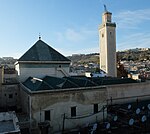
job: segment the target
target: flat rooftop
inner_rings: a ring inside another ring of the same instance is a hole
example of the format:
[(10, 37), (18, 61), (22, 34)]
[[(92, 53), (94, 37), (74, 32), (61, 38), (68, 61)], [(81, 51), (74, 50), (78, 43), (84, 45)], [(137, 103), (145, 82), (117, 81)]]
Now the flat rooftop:
[(17, 119), (16, 115), (14, 111), (9, 111), (11, 112), (1, 112), (0, 115), (0, 133), (13, 133), (11, 134), (16, 133), (14, 134), (20, 133), (20, 131), (18, 123), (18, 117)]

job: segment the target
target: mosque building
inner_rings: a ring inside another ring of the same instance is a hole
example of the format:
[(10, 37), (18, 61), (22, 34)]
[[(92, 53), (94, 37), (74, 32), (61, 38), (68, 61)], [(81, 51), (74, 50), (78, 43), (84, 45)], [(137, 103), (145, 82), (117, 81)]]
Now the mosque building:
[[(69, 76), (69, 66), (71, 61), (57, 51), (46, 43), (39, 36), (39, 40), (26, 52), (21, 56), (15, 64), (15, 70), (16, 68), (18, 82), (13, 85), (16, 93), (9, 88), (9, 91), (6, 86), (10, 87), (10, 84), (3, 83), (3, 79), (0, 78), (0, 84), (3, 90), (0, 93), (0, 95), (7, 99), (7, 102), (14, 100), (17, 108), (21, 108), (22, 113), (26, 114), (28, 118), (22, 124), (23, 127), (29, 130), (27, 133), (41, 133), (45, 134), (62, 132), (63, 133), (72, 129), (79, 129), (84, 126), (98, 122), (102, 121), (107, 115), (107, 109), (104, 109), (104, 107), (110, 104), (116, 104), (132, 102), (138, 98), (143, 99), (149, 99), (149, 96), (145, 96), (150, 93), (150, 82), (141, 82), (128, 78), (116, 78), (116, 34), (115, 32), (116, 24), (111, 22), (111, 13), (106, 10), (106, 7), (102, 17), (102, 23), (99, 28), (100, 48), (100, 68), (108, 74), (108, 75), (113, 77), (89, 77), (73, 76)], [(9, 96), (10, 92), (14, 95)]]

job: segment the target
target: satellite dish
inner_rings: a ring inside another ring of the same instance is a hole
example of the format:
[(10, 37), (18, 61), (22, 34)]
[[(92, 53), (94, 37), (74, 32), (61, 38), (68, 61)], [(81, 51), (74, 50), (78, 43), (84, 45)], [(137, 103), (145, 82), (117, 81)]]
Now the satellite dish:
[(147, 105), (147, 106), (150, 111), (150, 104)]
[(132, 126), (134, 123), (134, 119), (131, 118), (129, 121), (129, 125)]
[(138, 108), (137, 107), (136, 112), (137, 116), (141, 111), (140, 108)]
[(110, 123), (107, 123), (106, 125), (106, 129), (109, 129), (110, 127)]
[(128, 105), (128, 110), (131, 109), (132, 105), (131, 107), (131, 104)]
[(144, 114), (141, 119), (142, 122), (144, 122), (148, 119), (147, 118)]
[(116, 116), (118, 115), (114, 116), (113, 120), (116, 122), (118, 120), (118, 116)]
[(94, 132), (97, 128), (97, 124), (96, 122), (93, 126), (93, 127)]

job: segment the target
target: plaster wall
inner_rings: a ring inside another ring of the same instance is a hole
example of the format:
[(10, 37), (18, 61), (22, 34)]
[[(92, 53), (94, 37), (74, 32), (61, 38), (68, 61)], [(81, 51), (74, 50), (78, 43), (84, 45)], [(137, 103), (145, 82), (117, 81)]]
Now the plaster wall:
[(137, 83), (127, 84), (111, 85), (107, 86), (108, 98), (106, 99), (110, 100), (112, 97), (113, 103), (124, 103), (129, 102), (136, 101), (136, 99), (144, 100), (145, 99), (150, 99), (150, 82), (148, 81), (149, 82)]
[(1, 97), (0, 106), (6, 108), (16, 106), (19, 108), (20, 108), (20, 96), (19, 85), (17, 84), (8, 84), (10, 85), (5, 84), (7, 85), (2, 85), (2, 89), (0, 93), (1, 93)]
[[(20, 72), (19, 79), (21, 82), (24, 82), (27, 78), (31, 76), (32, 77), (42, 78), (48, 75), (49, 76), (53, 76), (62, 77), (66, 76), (61, 72), (56, 69), (58, 68), (52, 67), (54, 68), (20, 68)], [(65, 72), (69, 73), (69, 67), (65, 67), (62, 69), (66, 71)]]
[(115, 74), (117, 74), (116, 63), (116, 36), (115, 27), (107, 26), (106, 32), (107, 34), (107, 38), (106, 36), (107, 40), (106, 39), (107, 43), (107, 66), (108, 76), (112, 76), (114, 77), (118, 76)]
[(100, 69), (101, 69), (107, 73), (108, 72), (107, 65), (107, 58), (108, 60), (107, 55), (108, 57), (107, 52), (107, 47), (106, 40), (107, 42), (106, 38), (106, 34), (107, 36), (106, 31), (106, 29), (103, 25), (100, 29), (99, 27), (99, 37), (100, 51)]
[[(65, 113), (65, 119), (64, 123), (65, 127), (65, 130), (82, 126), (86, 125), (88, 123), (94, 123), (94, 122), (102, 120), (103, 116), (102, 107), (108, 103), (110, 103), (110, 98), (112, 98), (112, 102), (113, 104), (117, 103), (124, 103), (136, 101), (137, 98), (141, 100), (150, 99), (150, 82), (144, 82), (142, 83), (123, 84), (113, 85), (109, 85), (101, 87), (84, 88), (68, 89), (55, 90), (36, 92), (32, 92), (31, 94), (25, 90), (21, 90), (21, 95), (23, 111), (27, 113), (29, 113), (31, 109), (31, 116), (37, 123), (40, 122), (44, 122), (45, 120), (45, 111), (50, 110), (50, 122), (51, 130), (52, 132), (61, 131), (63, 126), (63, 121), (64, 115)], [(76, 116), (74, 119), (71, 118), (71, 107), (76, 107)], [(93, 110), (94, 104), (98, 104), (98, 110), (102, 112), (100, 112), (96, 114), (93, 114)], [(31, 98), (31, 106), (29, 106), (29, 95)], [(76, 117), (85, 117), (86, 118), (79, 118), (77, 119)], [(26, 87), (21, 87), (24, 88)], [(92, 116), (87, 116), (90, 115)]]
[(116, 76), (117, 72), (116, 71), (116, 36), (115, 27), (113, 26), (106, 26), (106, 24), (102, 24), (99, 29), (100, 46), (100, 68), (105, 71), (108, 75), (109, 76), (117, 77)]
[[(65, 113), (65, 130), (85, 125), (88, 123), (90, 123), (102, 120), (102, 113), (103, 115), (102, 109), (103, 105), (107, 105), (106, 104), (107, 93), (105, 88), (96, 88), (94, 89), (80, 90), (79, 88), (79, 91), (74, 90), (70, 91), (69, 89), (66, 93), (66, 91), (58, 91), (54, 92), (50, 91), (46, 93), (42, 93), (32, 94), (31, 100), (31, 104), (32, 118), (36, 120), (38, 122), (44, 122), (45, 120), (45, 111), (50, 110), (50, 114), (51, 118), (50, 123), (51, 127), (51, 131), (55, 132), (57, 131), (61, 131), (63, 126), (63, 121), (64, 115)], [(24, 100), (24, 109), (28, 114), (29, 112), (29, 106), (27, 106), (28, 100), (27, 94), (23, 91), (22, 95), (25, 97), (21, 98)], [(76, 117), (80, 117), (87, 116), (89, 117), (77, 119), (71, 119), (71, 107), (76, 107)], [(94, 104), (98, 104), (98, 110), (102, 112), (100, 112), (96, 114), (92, 114), (94, 113)]]

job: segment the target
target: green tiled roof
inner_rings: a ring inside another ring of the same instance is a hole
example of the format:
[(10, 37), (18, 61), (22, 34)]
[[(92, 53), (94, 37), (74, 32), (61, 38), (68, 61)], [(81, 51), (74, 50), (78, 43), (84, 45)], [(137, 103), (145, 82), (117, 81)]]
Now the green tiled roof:
[(42, 79), (34, 78), (33, 77), (29, 77), (23, 84), (32, 91), (46, 90), (59, 89), (75, 88), (84, 87), (91, 87), (105, 85), (121, 84), (130, 83), (137, 83), (137, 81), (129, 78), (111, 78), (105, 77), (107, 78), (98, 77), (94, 78), (80, 77), (65, 77), (61, 78), (49, 76), (47, 76)]
[(71, 81), (80, 87), (86, 87), (97, 86), (97, 84), (87, 79), (89, 78), (85, 77), (63, 77), (66, 79)]
[(18, 61), (65, 61), (69, 62), (71, 61), (64, 56), (51, 47), (41, 40), (38, 40), (25, 54), (21, 57), (20, 57)]
[(43, 80), (31, 77), (29, 77), (23, 84), (32, 91), (45, 90), (53, 89), (54, 88), (50, 86), (50, 85), (43, 81)]

